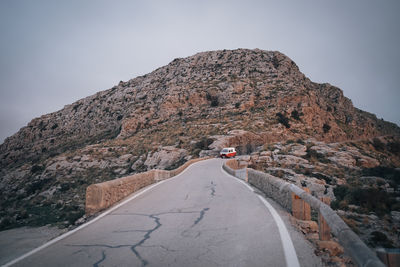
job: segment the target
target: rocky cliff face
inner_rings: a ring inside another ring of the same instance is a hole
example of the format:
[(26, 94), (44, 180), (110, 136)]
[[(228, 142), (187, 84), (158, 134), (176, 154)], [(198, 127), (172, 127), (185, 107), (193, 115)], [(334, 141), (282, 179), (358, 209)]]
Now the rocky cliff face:
[[(258, 50), (239, 49), (230, 51), (226, 50), (200, 53), (184, 59), (177, 59), (151, 73), (119, 84), (108, 90), (103, 91), (66, 106), (62, 110), (36, 118), (14, 135), (6, 139), (0, 147), (0, 189), (5, 192), (0, 200), (2, 221), (28, 223), (32, 222), (39, 223), (35, 218), (41, 216), (49, 210), (55, 211), (53, 221), (71, 223), (83, 213), (84, 191), (87, 185), (155, 167), (170, 168), (190, 158), (211, 153), (210, 148), (216, 150), (225, 145), (241, 146), (244, 153), (253, 146), (273, 142), (312, 137), (320, 141), (333, 142), (369, 138), (385, 135), (400, 135), (397, 125), (376, 119), (376, 116), (353, 107), (351, 101), (345, 97), (340, 89), (328, 84), (318, 84), (311, 81), (300, 72), (296, 64), (282, 53)], [(42, 205), (40, 210), (33, 208)]]

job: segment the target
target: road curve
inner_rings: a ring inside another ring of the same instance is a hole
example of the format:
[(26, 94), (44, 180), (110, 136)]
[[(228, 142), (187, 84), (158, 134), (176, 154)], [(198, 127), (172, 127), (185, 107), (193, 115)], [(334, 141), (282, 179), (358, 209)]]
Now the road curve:
[(12, 266), (296, 266), (297, 259), (285, 257), (281, 236), (280, 229), (263, 200), (238, 180), (221, 170), (223, 159), (214, 159), (199, 162), (191, 166), (180, 175), (153, 187), (145, 192), (139, 193), (137, 197), (109, 213), (104, 217), (45, 248), (17, 262)]

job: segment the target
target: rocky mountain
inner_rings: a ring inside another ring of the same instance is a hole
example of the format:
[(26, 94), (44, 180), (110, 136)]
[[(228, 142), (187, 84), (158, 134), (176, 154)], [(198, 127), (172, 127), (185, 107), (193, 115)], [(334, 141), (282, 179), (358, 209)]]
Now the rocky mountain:
[(127, 81), (66, 106), (62, 110), (33, 119), (28, 125), (6, 140), (0, 147), (0, 184), (1, 228), (7, 228), (15, 225), (57, 223), (68, 225), (74, 222), (83, 215), (85, 188), (91, 184), (154, 168), (171, 169), (193, 157), (212, 155), (223, 146), (236, 146), (242, 154), (250, 152), (260, 145), (288, 140), (314, 138), (319, 141), (334, 142), (372, 138), (387, 135), (400, 136), (400, 130), (397, 125), (378, 119), (374, 115), (356, 108), (340, 89), (329, 84), (318, 84), (309, 80), (291, 59), (279, 52), (238, 49), (204, 52), (190, 57), (175, 59), (169, 64), (143, 76)]

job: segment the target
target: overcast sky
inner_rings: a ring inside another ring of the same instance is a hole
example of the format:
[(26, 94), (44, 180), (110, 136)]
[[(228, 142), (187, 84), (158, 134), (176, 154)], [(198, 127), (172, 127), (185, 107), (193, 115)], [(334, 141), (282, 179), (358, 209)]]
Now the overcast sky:
[(1, 0), (0, 11), (0, 144), (8, 136), (12, 135), (34, 118), (47, 113), (56, 111), (79, 99), (112, 87), (121, 80), (125, 81), (165, 65), (177, 57), (186, 57), (202, 51), (243, 48), (281, 51), (295, 61), (305, 75), (315, 82), (328, 82), (341, 88), (357, 107), (376, 114), (380, 118), (400, 124), (400, 43), (400, 0), (359, 0), (227, 1), (210, 0), (194, 1), (107, 1)]

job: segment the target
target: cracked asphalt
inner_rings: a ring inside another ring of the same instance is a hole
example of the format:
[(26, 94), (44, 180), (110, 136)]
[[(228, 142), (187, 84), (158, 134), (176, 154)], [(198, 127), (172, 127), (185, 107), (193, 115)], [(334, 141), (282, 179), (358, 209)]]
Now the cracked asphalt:
[[(179, 176), (168, 180), (146, 192), (95, 222), (50, 246), (18, 262), (13, 266), (286, 266), (282, 245), (277, 226), (270, 213), (261, 202), (257, 195), (221, 170), (223, 159), (213, 159), (200, 162), (192, 166)], [(302, 266), (318, 266), (318, 260), (313, 257), (312, 248), (307, 248), (307, 244), (295, 245), (303, 241), (295, 231), (291, 230), (291, 235), (295, 234), (294, 243), (297, 252), (299, 246), (302, 254), (299, 259)]]

